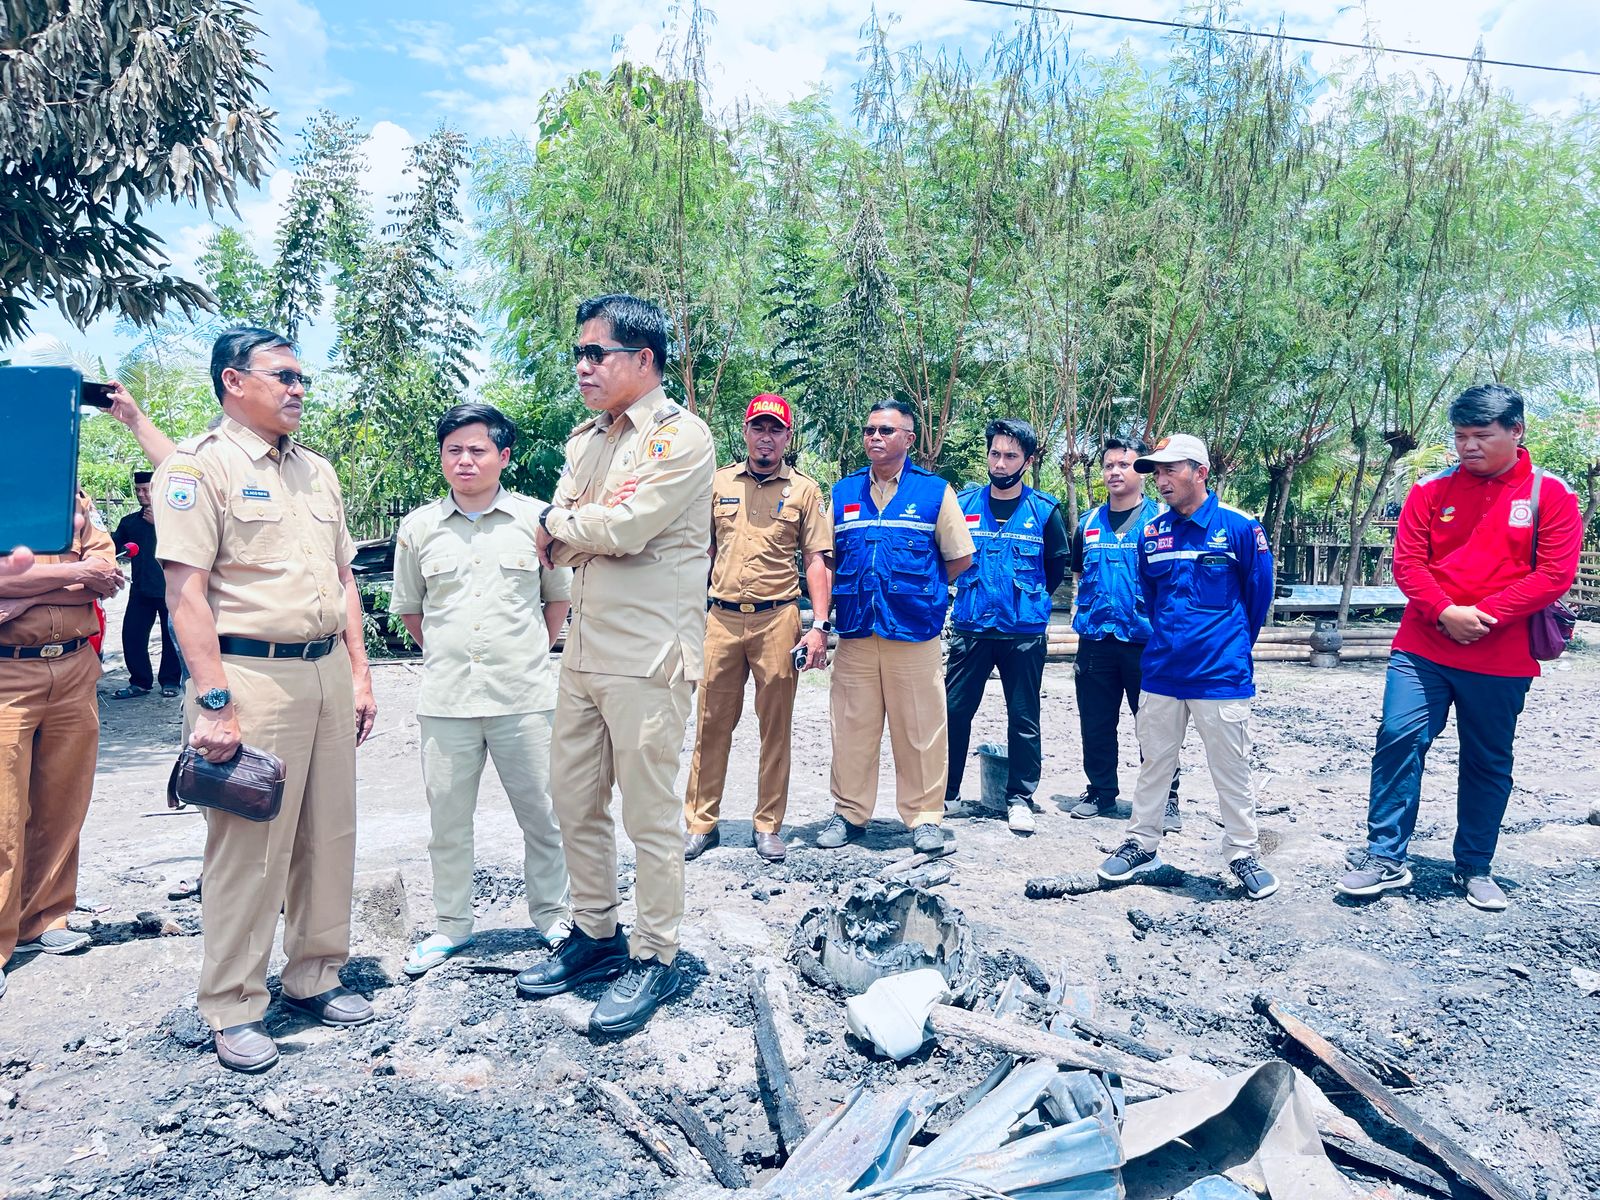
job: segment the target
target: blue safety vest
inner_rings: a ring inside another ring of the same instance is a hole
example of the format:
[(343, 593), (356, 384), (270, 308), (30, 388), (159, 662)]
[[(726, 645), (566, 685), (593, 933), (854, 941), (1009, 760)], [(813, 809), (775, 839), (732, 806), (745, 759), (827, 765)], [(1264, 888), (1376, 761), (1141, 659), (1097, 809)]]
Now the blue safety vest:
[(1121, 537), (1116, 534), (1108, 503), (1092, 510), (1079, 519), (1078, 537), (1082, 544), (1083, 570), (1077, 590), (1073, 629), (1082, 638), (1111, 638), (1130, 643), (1147, 643), (1152, 633), (1138, 578), (1138, 551), (1143, 528), (1164, 508), (1157, 501), (1146, 497)]
[(976, 486), (960, 491), (958, 498), (976, 547), (975, 564), (958, 578), (952, 625), (959, 630), (1024, 635), (1045, 632), (1052, 608), (1044, 571), (1044, 530), (1059, 502), (1053, 497), (1024, 486), (1014, 512), (1003, 524), (998, 523), (990, 507), (990, 487)]
[(940, 636), (949, 600), (948, 580), (934, 533), (947, 485), (942, 478), (906, 463), (895, 494), (881, 513), (871, 498), (870, 466), (841, 479), (832, 489), (835, 550), (834, 604), (837, 633), (843, 639), (874, 635), (894, 641), (925, 642)]

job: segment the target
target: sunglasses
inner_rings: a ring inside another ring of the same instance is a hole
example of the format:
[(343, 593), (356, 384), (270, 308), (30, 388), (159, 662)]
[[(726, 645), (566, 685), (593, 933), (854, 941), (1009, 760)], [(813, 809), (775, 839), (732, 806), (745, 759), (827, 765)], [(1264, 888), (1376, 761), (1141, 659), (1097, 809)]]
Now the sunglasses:
[(278, 369), (274, 370), (247, 368), (242, 368), (244, 372), (273, 377), (282, 385), (287, 388), (292, 387), (298, 384), (306, 390), (310, 390), (313, 382), (312, 376), (290, 369)]
[(912, 430), (892, 425), (869, 425), (863, 427), (863, 436), (870, 437), (875, 435), (887, 438), (896, 434), (903, 433), (910, 434)]
[(620, 346), (608, 347), (593, 343), (589, 344), (573, 345), (572, 350), (574, 365), (585, 360), (599, 366), (608, 355), (623, 352), (638, 352), (648, 348), (644, 347)]

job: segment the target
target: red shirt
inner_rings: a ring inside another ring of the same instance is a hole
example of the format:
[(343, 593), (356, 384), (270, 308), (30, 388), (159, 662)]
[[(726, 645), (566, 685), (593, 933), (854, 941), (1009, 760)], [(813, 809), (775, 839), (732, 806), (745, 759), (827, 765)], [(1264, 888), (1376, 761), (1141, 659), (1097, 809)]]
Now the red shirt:
[[(1393, 579), (1409, 600), (1392, 647), (1452, 668), (1497, 676), (1532, 677), (1542, 672), (1529, 650), (1528, 617), (1569, 592), (1576, 574), (1583, 534), (1576, 494), (1562, 480), (1547, 473), (1540, 476), (1538, 569), (1531, 568), (1533, 465), (1527, 451), (1519, 448), (1516, 464), (1498, 477), (1482, 478), (1457, 467), (1418, 483), (1409, 493), (1400, 517), (1393, 554)], [(1454, 641), (1437, 626), (1439, 614), (1450, 605), (1473, 605), (1499, 621), (1486, 636), (1467, 646)]]

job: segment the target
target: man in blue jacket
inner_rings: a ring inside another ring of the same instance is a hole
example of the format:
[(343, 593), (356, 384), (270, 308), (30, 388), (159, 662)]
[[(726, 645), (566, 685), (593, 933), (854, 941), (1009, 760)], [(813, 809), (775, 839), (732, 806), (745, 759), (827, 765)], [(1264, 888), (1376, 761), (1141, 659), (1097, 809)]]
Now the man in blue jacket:
[(1251, 649), (1265, 621), (1273, 594), (1273, 562), (1264, 532), (1256, 519), (1222, 504), (1208, 488), (1209, 456), (1203, 440), (1182, 433), (1161, 441), (1155, 451), (1136, 460), (1139, 471), (1155, 473), (1157, 488), (1169, 508), (1145, 526), (1139, 550), (1139, 577), (1152, 632), (1142, 660), (1143, 695), (1136, 723), (1142, 759), (1126, 842), (1098, 868), (1101, 880), (1120, 883), (1160, 865), (1157, 851), (1162, 835), (1166, 797), (1190, 718), (1199, 730), (1219, 800), (1224, 830), (1223, 851), (1229, 872), (1252, 900), (1268, 897), (1278, 889), (1278, 880), (1259, 863), (1254, 791), (1250, 774), (1249, 700), (1255, 695)]
[[(1108, 501), (1081, 516), (1072, 544), (1072, 569), (1079, 577), (1073, 627), (1079, 638), (1074, 663), (1074, 683), (1079, 715), (1086, 789), (1068, 811), (1071, 817), (1083, 819), (1107, 815), (1114, 809), (1119, 792), (1117, 737), (1121, 706), (1125, 696), (1131, 713), (1138, 715), (1142, 681), (1141, 660), (1152, 631), (1138, 575), (1138, 552), (1143, 530), (1160, 513), (1162, 505), (1144, 495), (1145, 476), (1136, 469), (1136, 460), (1151, 449), (1143, 441), (1111, 438), (1103, 446), (1101, 471)], [(1177, 774), (1175, 770), (1162, 822), (1165, 833), (1181, 829)]]
[(947, 730), (940, 638), (949, 602), (949, 584), (970, 566), (975, 549), (953, 491), (943, 479), (906, 461), (916, 436), (916, 410), (903, 400), (885, 399), (874, 404), (862, 434), (868, 466), (840, 480), (832, 489), (836, 565), (833, 598), (838, 641), (829, 696), (833, 754), (829, 784), (836, 810), (816, 840), (820, 848), (837, 848), (863, 836), (875, 808), (883, 730), (887, 719), (895, 763), (897, 808), (918, 853), (942, 854)]
[(1064, 576), (1070, 551), (1058, 500), (1021, 482), (1037, 455), (1037, 434), (1026, 420), (992, 420), (986, 428), (989, 485), (964, 489), (957, 498), (976, 547), (975, 565), (958, 578), (946, 674), (949, 741), (946, 805), (958, 799), (974, 716), (992, 670), (999, 669), (1008, 716), (1008, 775), (1006, 798), (1008, 825), (1019, 835), (1031, 834), (1035, 828), (1033, 798), (1041, 775), (1040, 698), (1052, 594)]

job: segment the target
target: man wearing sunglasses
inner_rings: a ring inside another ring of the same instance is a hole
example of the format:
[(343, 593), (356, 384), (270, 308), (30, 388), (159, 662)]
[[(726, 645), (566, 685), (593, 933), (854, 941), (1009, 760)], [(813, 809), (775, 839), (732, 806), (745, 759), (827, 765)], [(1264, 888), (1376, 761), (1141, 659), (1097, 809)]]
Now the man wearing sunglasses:
[(818, 835), (817, 846), (835, 849), (862, 837), (875, 808), (883, 727), (887, 718), (895, 763), (897, 808), (918, 853), (941, 854), (946, 850), (942, 829), (947, 768), (947, 713), (939, 640), (949, 602), (949, 584), (971, 565), (976, 549), (954, 492), (943, 479), (907, 462), (916, 434), (915, 408), (894, 398), (874, 404), (862, 434), (868, 466), (842, 479), (832, 490), (835, 548), (834, 604), (838, 641), (830, 693), (833, 754), (830, 785), (836, 811)]
[(152, 489), (157, 540), (176, 637), (191, 674), (186, 702), (190, 744), (212, 762), (228, 762), (243, 743), (278, 756), (287, 768), (281, 810), (269, 823), (207, 809), (202, 910), (205, 935), (198, 1001), (222, 1066), (251, 1074), (277, 1063), (279, 1052), (263, 1022), (271, 998), (265, 982), (280, 909), (284, 915), (282, 997), (286, 1006), (333, 1028), (360, 1025), (375, 1017), (370, 1002), (342, 986), (339, 972), (348, 957), (355, 849), (355, 751), (371, 732), (377, 712), (364, 647), (361, 601), (350, 567), (354, 552), (337, 480), (330, 463), (295, 441), (309, 384), (290, 342), (269, 329), (242, 327), (225, 331), (214, 343), (210, 375), (225, 417), (215, 428), (182, 442), (157, 469)]
[[(552, 957), (516, 977), (518, 993), (527, 999), (557, 995), (594, 980), (615, 980), (590, 1013), (590, 1033), (611, 1036), (638, 1030), (683, 984), (675, 959), (684, 905), (684, 861), (675, 784), (693, 685), (702, 676), (707, 524), (715, 462), (712, 439), (705, 423), (666, 397), (661, 384), (669, 326), (659, 307), (630, 296), (609, 294), (578, 305), (577, 384), (585, 405), (598, 415), (574, 429), (552, 506), (541, 514), (536, 544), (545, 567), (572, 566), (571, 623), (561, 662), (551, 756), (551, 788), (571, 883), (574, 930)], [(613, 783), (620, 786), (623, 825), (635, 848), (637, 918), (629, 940), (619, 931), (615, 833), (610, 808)]]

